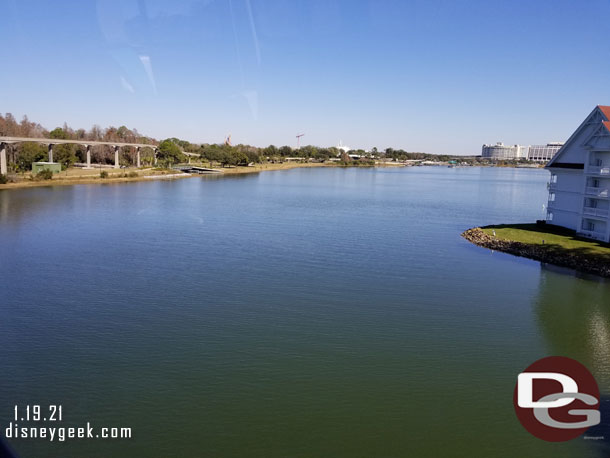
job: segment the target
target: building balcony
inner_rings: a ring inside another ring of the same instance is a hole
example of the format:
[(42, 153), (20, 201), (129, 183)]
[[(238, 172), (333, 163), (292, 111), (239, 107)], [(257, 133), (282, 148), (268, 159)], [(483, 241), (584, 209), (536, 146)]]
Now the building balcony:
[(591, 196), (602, 198), (607, 198), (610, 196), (608, 188), (592, 187), (586, 187), (585, 192), (586, 195)]
[(610, 176), (610, 167), (606, 166), (592, 166), (590, 165), (587, 169), (587, 174), (596, 175), (606, 176)]
[(583, 215), (590, 217), (595, 217), (603, 219), (607, 219), (609, 212), (607, 209), (602, 209), (590, 207), (584, 207), (583, 211)]
[(606, 236), (604, 232), (594, 231), (583, 230), (585, 229), (582, 230), (577, 232), (577, 234), (583, 237), (594, 239), (602, 241), (607, 241)]

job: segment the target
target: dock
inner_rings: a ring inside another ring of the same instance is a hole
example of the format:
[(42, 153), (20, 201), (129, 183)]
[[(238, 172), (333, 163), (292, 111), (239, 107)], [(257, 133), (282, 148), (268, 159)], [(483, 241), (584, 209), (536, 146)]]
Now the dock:
[(203, 167), (197, 166), (183, 165), (185, 166), (177, 166), (173, 167), (174, 170), (178, 170), (184, 173), (195, 174), (216, 174), (223, 173), (221, 170)]

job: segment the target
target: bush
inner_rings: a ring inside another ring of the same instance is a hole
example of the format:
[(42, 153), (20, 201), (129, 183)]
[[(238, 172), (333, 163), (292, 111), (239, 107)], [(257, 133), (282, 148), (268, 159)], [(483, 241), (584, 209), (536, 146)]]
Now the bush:
[(8, 183), (8, 177), (6, 175), (2, 174), (0, 174), (0, 184), (4, 184)]
[(137, 172), (133, 171), (131, 171), (127, 176), (131, 178), (135, 178), (139, 176)]
[(35, 179), (38, 180), (51, 180), (53, 177), (53, 172), (50, 170), (41, 170), (35, 175)]
[(101, 171), (100, 173), (100, 177), (101, 179), (105, 179), (108, 178), (109, 175), (107, 171)]

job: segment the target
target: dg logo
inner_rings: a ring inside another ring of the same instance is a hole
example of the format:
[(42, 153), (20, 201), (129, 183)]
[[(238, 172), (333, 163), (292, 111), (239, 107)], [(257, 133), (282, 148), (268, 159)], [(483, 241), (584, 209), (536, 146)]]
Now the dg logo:
[(599, 401), (600, 397), (597, 383), (592, 374), (578, 361), (565, 357), (553, 356), (541, 359), (535, 362), (518, 375), (513, 400), (515, 411), (520, 422), (531, 434), (543, 440), (555, 442), (571, 440), (581, 435), (590, 427), (600, 423)]

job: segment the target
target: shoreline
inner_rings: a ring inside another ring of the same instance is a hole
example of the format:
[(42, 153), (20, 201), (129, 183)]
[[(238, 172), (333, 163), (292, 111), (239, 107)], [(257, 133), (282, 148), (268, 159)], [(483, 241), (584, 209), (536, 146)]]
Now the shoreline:
[(111, 175), (107, 178), (102, 178), (98, 175), (89, 177), (85, 176), (67, 177), (60, 177), (49, 180), (40, 180), (40, 181), (24, 179), (15, 183), (0, 184), (0, 190), (19, 189), (54, 186), (63, 186), (87, 184), (125, 183), (132, 182), (140, 182), (164, 179), (180, 179), (190, 177), (194, 175), (183, 173), (184, 177), (174, 173), (158, 173), (160, 174), (146, 175), (142, 174), (135, 177), (124, 176), (120, 174)]
[[(0, 190), (19, 189), (38, 187), (94, 184), (139, 182), (166, 179), (179, 179), (196, 177), (205, 175), (224, 176), (252, 174), (267, 171), (289, 170), (296, 168), (328, 167), (359, 168), (411, 167), (402, 163), (390, 162), (371, 165), (345, 165), (332, 162), (319, 163), (315, 162), (285, 162), (281, 163), (265, 163), (252, 166), (242, 166), (219, 168), (214, 168), (219, 172), (214, 174), (198, 174), (178, 173), (174, 170), (164, 170), (151, 168), (143, 169), (128, 168), (124, 169), (105, 168), (101, 169), (84, 169), (70, 168), (67, 177), (64, 170), (50, 180), (32, 180), (25, 178), (21, 178), (16, 182), (0, 184)], [(108, 178), (100, 178), (99, 173), (103, 170), (109, 173)], [(137, 172), (138, 176), (126, 176), (132, 172)], [(151, 171), (151, 174), (144, 174)]]
[[(151, 169), (118, 169), (101, 169), (109, 173), (108, 178), (101, 178), (97, 169), (90, 173), (77, 175), (76, 173), (84, 171), (84, 169), (70, 169), (72, 176), (65, 176), (63, 171), (52, 179), (36, 181), (25, 178), (13, 183), (0, 184), (0, 190), (17, 189), (52, 186), (62, 186), (88, 184), (104, 184), (138, 182), (148, 182), (156, 180), (182, 179), (209, 175), (214, 176), (227, 176), (257, 173), (265, 171), (284, 170), (307, 167), (331, 167), (336, 165), (323, 163), (282, 163), (280, 164), (260, 164), (250, 167), (231, 167), (215, 169), (219, 173), (201, 174), (178, 173), (174, 170), (163, 171)], [(138, 176), (125, 176), (131, 172), (137, 172)]]
[[(574, 270), (607, 278), (610, 278), (610, 262), (603, 260), (596, 256), (584, 254), (578, 251), (558, 248), (550, 244), (544, 245), (537, 245), (520, 242), (512, 240), (506, 240), (486, 234), (481, 227), (475, 227), (465, 231), (460, 235), (466, 240), (478, 246), (489, 249), (502, 252), (516, 256), (530, 259), (541, 262), (569, 268)], [(489, 226), (491, 228), (498, 226)]]

